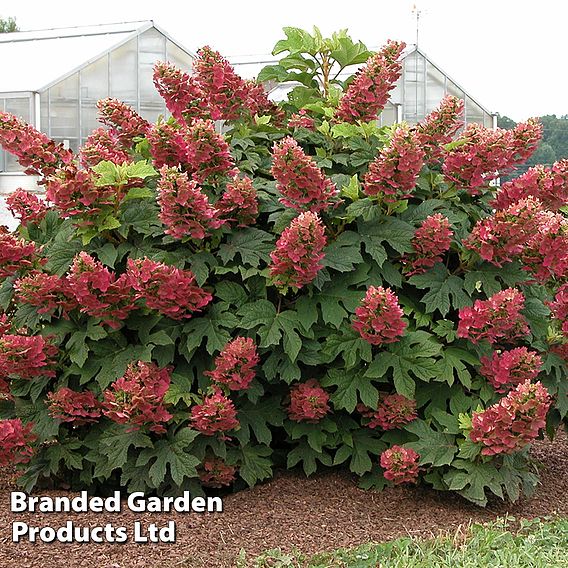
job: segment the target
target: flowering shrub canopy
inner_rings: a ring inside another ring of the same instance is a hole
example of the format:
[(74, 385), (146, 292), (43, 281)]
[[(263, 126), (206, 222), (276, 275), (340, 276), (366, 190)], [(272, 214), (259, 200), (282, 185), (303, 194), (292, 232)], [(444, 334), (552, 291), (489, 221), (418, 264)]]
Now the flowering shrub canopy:
[[(0, 142), (46, 189), (46, 202), (19, 189), (8, 200), (8, 207), (22, 223), (14, 234), (0, 229), (0, 464), (23, 463), (22, 485), (31, 489), (40, 477), (61, 476), (74, 485), (122, 486), (131, 491), (170, 491), (252, 485), (271, 476), (274, 467), (301, 467), (308, 476), (319, 467), (346, 464), (366, 487), (421, 481), (485, 505), (489, 493), (514, 499), (537, 483), (527, 458), (528, 445), (546, 429), (551, 435), (568, 414), (568, 250), (566, 162), (532, 170), (498, 189), (489, 182), (526, 158), (537, 144), (541, 126), (532, 119), (507, 132), (469, 124), (460, 135), (463, 102), (449, 96), (420, 124), (379, 127), (376, 120), (400, 71), (401, 43), (390, 42), (375, 55), (341, 31), (329, 38), (288, 27), (275, 49), (282, 61), (263, 70), (258, 79), (296, 82), (287, 100), (278, 106), (268, 99), (262, 85), (241, 79), (219, 53), (207, 47), (200, 50), (193, 70), (179, 70), (167, 62), (156, 65), (153, 80), (171, 115), (151, 125), (122, 102), (108, 98), (99, 103), (101, 125), (76, 156), (10, 114), (0, 113)], [(338, 79), (349, 66), (361, 66), (353, 80)]]

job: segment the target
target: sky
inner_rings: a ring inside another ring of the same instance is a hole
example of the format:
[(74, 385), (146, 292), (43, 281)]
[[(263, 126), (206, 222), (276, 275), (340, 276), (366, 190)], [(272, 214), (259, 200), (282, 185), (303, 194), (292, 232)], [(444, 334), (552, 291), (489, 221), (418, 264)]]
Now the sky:
[(561, 0), (393, 0), (356, 1), (318, 0), (199, 0), (174, 1), (170, 0), (112, 0), (80, 1), (0, 0), (0, 17), (15, 17), (21, 30), (26, 30), (151, 19), (187, 48), (194, 50), (203, 45), (210, 45), (227, 57), (246, 54), (269, 54), (277, 40), (283, 38), (282, 27), (292, 26), (310, 29), (316, 24), (325, 35), (346, 27), (353, 38), (376, 48), (389, 39), (403, 40), (409, 44), (416, 43), (416, 16), (413, 10), (414, 5), (420, 11), (418, 45), (438, 66), (487, 109), (520, 121), (532, 116), (568, 114), (568, 74), (565, 63), (568, 50), (568, 3)]

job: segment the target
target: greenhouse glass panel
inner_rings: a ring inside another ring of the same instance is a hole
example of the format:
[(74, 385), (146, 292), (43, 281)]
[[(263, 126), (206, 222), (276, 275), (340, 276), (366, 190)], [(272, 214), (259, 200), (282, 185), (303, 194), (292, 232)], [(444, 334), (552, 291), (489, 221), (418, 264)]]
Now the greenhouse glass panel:
[(78, 149), (79, 137), (79, 107), (78, 103), (79, 79), (78, 72), (49, 88), (50, 122), (50, 131), (48, 134), (56, 141), (63, 142), (68, 141), (69, 147), (75, 151)]
[(193, 58), (180, 48), (174, 43), (167, 39), (167, 60), (175, 65), (179, 68), (186, 72), (191, 74), (192, 68)]
[(386, 126), (394, 124), (397, 122), (397, 110), (396, 106), (389, 101), (384, 108), (379, 116), (379, 126)]
[(99, 100), (109, 96), (109, 65), (108, 56), (104, 56), (81, 70), (80, 82), (81, 128), (81, 145), (93, 130), (101, 126), (98, 120), (98, 116), (96, 105)]
[(164, 115), (166, 110), (164, 101), (155, 88), (153, 81), (153, 69), (155, 62), (166, 60), (166, 39), (161, 33), (154, 29), (150, 29), (139, 36), (139, 73), (140, 113), (145, 119), (155, 123), (159, 115)]
[[(33, 122), (30, 113), (30, 97), (15, 97), (13, 98), (6, 98), (0, 99), (0, 110), (13, 114), (18, 117), (29, 123)], [(16, 172), (24, 169), (17, 161), (14, 155), (11, 154), (0, 149), (0, 171)]]
[(427, 66), (426, 89), (426, 113), (430, 113), (438, 106), (445, 94), (446, 88), (446, 77), (440, 70), (430, 63), (428, 62)]
[(403, 74), (404, 80), (404, 113), (403, 117), (406, 122), (415, 123), (423, 119), (425, 115), (425, 109), (426, 85), (425, 74), (426, 60), (420, 53), (415, 52), (408, 55), (404, 61), (404, 70)]
[(484, 114), (486, 114), (480, 106), (470, 98), (466, 97), (465, 103), (466, 113), (465, 119), (467, 123), (475, 122), (484, 125)]
[(110, 96), (116, 98), (137, 109), (138, 97), (137, 40), (136, 38), (110, 52)]

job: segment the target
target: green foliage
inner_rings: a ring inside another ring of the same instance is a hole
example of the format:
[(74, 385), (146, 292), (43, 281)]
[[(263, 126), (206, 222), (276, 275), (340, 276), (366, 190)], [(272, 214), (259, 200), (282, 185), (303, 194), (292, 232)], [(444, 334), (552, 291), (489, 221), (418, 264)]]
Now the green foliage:
[(465, 530), (460, 526), (455, 533), (432, 538), (404, 537), (384, 543), (365, 543), (353, 549), (341, 549), (319, 553), (309, 558), (299, 552), (284, 553), (279, 549), (269, 550), (249, 562), (243, 549), (235, 561), (236, 568), (252, 566), (256, 568), (327, 568), (334, 566), (364, 568), (408, 568), (428, 568), (446, 566), (469, 568), (500, 566), (524, 568), (533, 568), (537, 566), (547, 566), (551, 568), (563, 568), (566, 564), (566, 549), (568, 545), (568, 520), (560, 518), (527, 520), (522, 518), (518, 523), (512, 518), (504, 518), (485, 524), (474, 524)]

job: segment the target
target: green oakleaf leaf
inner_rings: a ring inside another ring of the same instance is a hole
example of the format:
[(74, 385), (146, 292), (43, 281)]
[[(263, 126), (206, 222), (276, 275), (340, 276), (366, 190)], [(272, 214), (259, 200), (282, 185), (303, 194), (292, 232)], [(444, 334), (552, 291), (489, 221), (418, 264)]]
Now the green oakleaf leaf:
[(257, 483), (272, 476), (272, 462), (270, 458), (273, 450), (265, 445), (251, 446), (247, 445), (240, 448), (241, 456), (241, 465), (239, 473), (242, 478), (251, 487)]
[(325, 256), (322, 262), (324, 266), (343, 272), (353, 271), (355, 265), (362, 262), (363, 260), (360, 254), (360, 238), (357, 233), (350, 231), (342, 232), (339, 237), (325, 248)]
[(287, 468), (290, 469), (294, 467), (299, 463), (302, 463), (303, 469), (306, 475), (309, 476), (317, 470), (317, 461), (321, 462), (323, 465), (330, 466), (332, 465), (332, 457), (324, 451), (320, 452), (316, 451), (308, 444), (307, 440), (302, 439), (295, 448), (288, 453), (287, 460)]
[(235, 432), (234, 436), (240, 441), (243, 446), (249, 444), (251, 437), (251, 432), (254, 434), (258, 442), (269, 446), (272, 440), (272, 433), (268, 425), (278, 426), (282, 426), (285, 416), (281, 404), (280, 397), (273, 397), (259, 401), (254, 404), (249, 401), (239, 404), (238, 418), (240, 423), (240, 429)]
[(377, 461), (377, 456), (386, 449), (387, 445), (377, 437), (377, 434), (371, 430), (362, 428), (352, 431), (350, 443), (345, 443), (338, 448), (334, 461), (334, 465), (342, 463), (350, 457), (350, 470), (358, 475), (361, 475), (372, 470), (373, 463)]
[(254, 228), (247, 228), (231, 234), (228, 238), (226, 243), (221, 245), (219, 249), (219, 255), (224, 263), (234, 260), (236, 255), (240, 255), (243, 264), (257, 268), (262, 261), (268, 262), (270, 259), (269, 253), (273, 250), (274, 246), (273, 236), (268, 233)]
[(490, 463), (477, 463), (465, 460), (457, 459), (452, 464), (453, 469), (448, 472), (443, 478), (450, 490), (458, 491), (462, 496), (480, 506), (484, 506), (488, 503), (485, 488), (491, 490), (494, 494), (503, 499), (502, 485), (504, 480), (503, 477), (494, 465)]
[(429, 291), (422, 297), (421, 302), (425, 304), (427, 313), (431, 313), (438, 309), (444, 317), (448, 313), (451, 307), (458, 309), (472, 304), (470, 296), (464, 290), (464, 281), (460, 278), (450, 274), (443, 264), (439, 263), (430, 270), (423, 274), (414, 276), (409, 279), (409, 283), (420, 289), (428, 289)]
[(417, 436), (418, 440), (413, 442), (409, 442), (404, 445), (415, 450), (420, 456), (420, 464), (425, 465), (430, 464), (434, 466), (450, 465), (458, 448), (455, 442), (455, 435), (441, 433), (434, 430), (423, 420), (417, 419), (404, 426), (404, 430)]
[(347, 369), (353, 368), (362, 360), (368, 362), (372, 361), (372, 350), (371, 346), (368, 342), (361, 338), (357, 332), (351, 329), (347, 329), (339, 334), (333, 334), (328, 336), (323, 350), (326, 355), (333, 359), (341, 355), (345, 363)]
[(379, 394), (377, 388), (373, 385), (371, 380), (360, 371), (356, 370), (346, 371), (340, 369), (330, 368), (321, 381), (322, 387), (337, 387), (330, 397), (335, 409), (346, 409), (349, 413), (353, 412), (360, 399), (365, 405), (371, 408), (376, 408)]
[(226, 306), (222, 303), (216, 303), (209, 308), (206, 314), (202, 317), (194, 317), (183, 327), (183, 331), (187, 336), (186, 346), (188, 354), (193, 354), (201, 344), (204, 338), (206, 338), (206, 349), (209, 354), (213, 354), (218, 351), (222, 350), (231, 337), (228, 330), (232, 329), (238, 325), (238, 318), (233, 314), (226, 310)]
[(196, 468), (200, 462), (197, 458), (186, 451), (187, 448), (197, 436), (199, 432), (186, 428), (182, 428), (176, 435), (167, 439), (161, 439), (154, 443), (154, 447), (146, 449), (141, 452), (136, 464), (137, 467), (146, 465), (153, 460), (149, 470), (149, 477), (156, 488), (164, 482), (166, 476), (168, 464), (172, 479), (176, 485), (180, 486), (185, 478), (197, 477), (197, 473)]
[(389, 351), (382, 351), (376, 356), (366, 372), (366, 376), (372, 378), (383, 378), (391, 367), (392, 369), (394, 385), (398, 393), (409, 398), (414, 398), (415, 384), (413, 376), (424, 381), (428, 381), (436, 377), (438, 370), (437, 364), (433, 357), (437, 356), (441, 349), (441, 345), (435, 341), (434, 336), (424, 331), (417, 331), (406, 334), (399, 342), (389, 347)]

